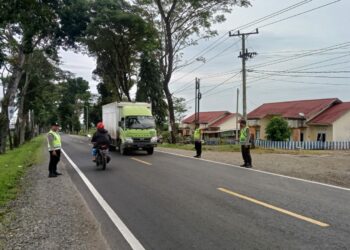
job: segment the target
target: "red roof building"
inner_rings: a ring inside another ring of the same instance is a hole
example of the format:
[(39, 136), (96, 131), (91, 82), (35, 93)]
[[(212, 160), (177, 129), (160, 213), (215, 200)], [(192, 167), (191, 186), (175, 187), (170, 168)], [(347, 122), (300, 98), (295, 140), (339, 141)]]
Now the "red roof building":
[(267, 116), (280, 116), (287, 119), (299, 119), (304, 118), (309, 119), (314, 117), (318, 114), (327, 109), (333, 105), (337, 103), (341, 103), (340, 99), (334, 98), (328, 99), (309, 100), (291, 101), (287, 102), (267, 103), (262, 105), (248, 114), (248, 119), (259, 119), (263, 118)]
[(271, 103), (267, 103), (262, 105), (248, 114), (248, 125), (252, 128), (256, 139), (266, 139), (265, 129), (270, 119), (275, 116), (280, 116), (286, 119), (292, 131), (292, 135), (291, 140), (298, 141), (304, 141), (302, 140), (313, 141), (319, 140), (326, 141), (337, 141), (350, 140), (350, 125), (345, 125), (350, 123), (350, 102), (343, 102), (337, 98), (330, 98), (328, 99), (305, 100)]
[[(210, 112), (199, 112), (199, 125), (202, 130), (204, 135), (208, 138), (215, 137), (235, 137), (236, 129), (240, 130), (239, 129), (239, 124), (236, 128), (236, 114), (228, 111), (214, 111)], [(195, 128), (195, 114), (192, 115), (184, 119), (180, 125), (181, 134), (184, 136), (192, 136), (193, 132)], [(239, 114), (237, 119), (241, 119), (241, 115)]]

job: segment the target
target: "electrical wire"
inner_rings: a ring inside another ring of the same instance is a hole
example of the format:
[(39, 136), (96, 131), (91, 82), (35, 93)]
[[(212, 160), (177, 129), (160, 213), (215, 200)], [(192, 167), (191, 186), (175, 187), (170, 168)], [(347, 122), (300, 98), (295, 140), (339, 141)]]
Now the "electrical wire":
[[(238, 27), (232, 31), (230, 32), (236, 31), (240, 29), (244, 29), (252, 26), (269, 19), (273, 18), (286, 12), (299, 7), (308, 3), (312, 2), (314, 0), (305, 0), (292, 5), (280, 10), (261, 18), (255, 20), (244, 25)], [(220, 44), (227, 40), (228, 40), (229, 36), (217, 45), (214, 45), (223, 38), (229, 33), (227, 31), (225, 34), (218, 39), (211, 45), (205, 49), (198, 53), (190, 59), (188, 60), (191, 61), (187, 64), (192, 64), (191, 60), (198, 58), (198, 57), (203, 55), (204, 53), (208, 53)], [(177, 79), (176, 79), (170, 83), (173, 83), (183, 78), (192, 73), (196, 70), (203, 66), (204, 65), (200, 65), (200, 66), (194, 69), (188, 73)], [(183, 86), (187, 85), (188, 87), (189, 83), (187, 83)], [(175, 90), (174, 93), (178, 91), (180, 90)], [(228, 48), (224, 50), (224, 51), (228, 50)], [(210, 59), (213, 59), (217, 56), (213, 56), (215, 57)], [(179, 88), (182, 90), (183, 87)]]

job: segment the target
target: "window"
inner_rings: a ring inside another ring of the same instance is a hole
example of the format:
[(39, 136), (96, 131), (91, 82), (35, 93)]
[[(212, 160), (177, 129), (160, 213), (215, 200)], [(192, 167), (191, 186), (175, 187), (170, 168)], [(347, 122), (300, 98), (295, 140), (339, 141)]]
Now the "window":
[(325, 142), (326, 140), (326, 133), (318, 133), (317, 136), (317, 141), (320, 141)]
[(304, 133), (302, 131), (300, 134), (300, 140), (301, 142), (304, 141)]
[(150, 129), (155, 128), (155, 122), (153, 117), (151, 116), (128, 116), (126, 119), (126, 128), (131, 129)]

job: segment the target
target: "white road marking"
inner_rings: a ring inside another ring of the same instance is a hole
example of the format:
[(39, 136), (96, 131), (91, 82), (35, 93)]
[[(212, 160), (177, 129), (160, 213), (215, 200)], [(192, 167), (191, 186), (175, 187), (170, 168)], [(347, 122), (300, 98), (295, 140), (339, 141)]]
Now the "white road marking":
[(255, 169), (251, 168), (244, 168), (237, 165), (230, 164), (226, 163), (209, 160), (200, 158), (195, 158), (188, 156), (180, 154), (167, 152), (159, 150), (156, 150), (156, 152), (177, 156), (194, 160), (198, 160), (227, 166), (238, 168), (244, 170), (257, 172), (261, 173), (280, 177), (310, 183), (324, 186), (337, 189), (348, 191), (350, 191), (350, 188), (347, 188), (329, 184), (321, 183), (322, 182), (312, 181), (308, 180), (289, 176), (274, 173)]
[(86, 185), (98, 202), (107, 214), (111, 220), (129, 244), (133, 250), (143, 250), (145, 249), (123, 222), (120, 218), (110, 206), (104, 199), (92, 184), (79, 168), (71, 159), (65, 152), (64, 150), (61, 150), (74, 169), (75, 169)]

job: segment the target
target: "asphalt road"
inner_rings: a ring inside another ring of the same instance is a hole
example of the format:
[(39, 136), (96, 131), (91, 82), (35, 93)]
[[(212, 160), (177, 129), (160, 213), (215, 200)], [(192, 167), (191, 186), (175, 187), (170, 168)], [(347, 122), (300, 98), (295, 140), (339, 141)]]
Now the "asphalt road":
[[(112, 160), (105, 171), (96, 168), (91, 160), (89, 143), (87, 138), (63, 135), (63, 149), (142, 245), (146, 249), (289, 249), (350, 249), (350, 191), (320, 185), (215, 163), (156, 152), (151, 157), (141, 152), (128, 156), (122, 156), (115, 152), (110, 153)], [(131, 249), (128, 243), (103, 210), (75, 170), (71, 168), (69, 174), (86, 200), (101, 225), (101, 229), (112, 249)], [(63, 156), (63, 164), (70, 164)]]

